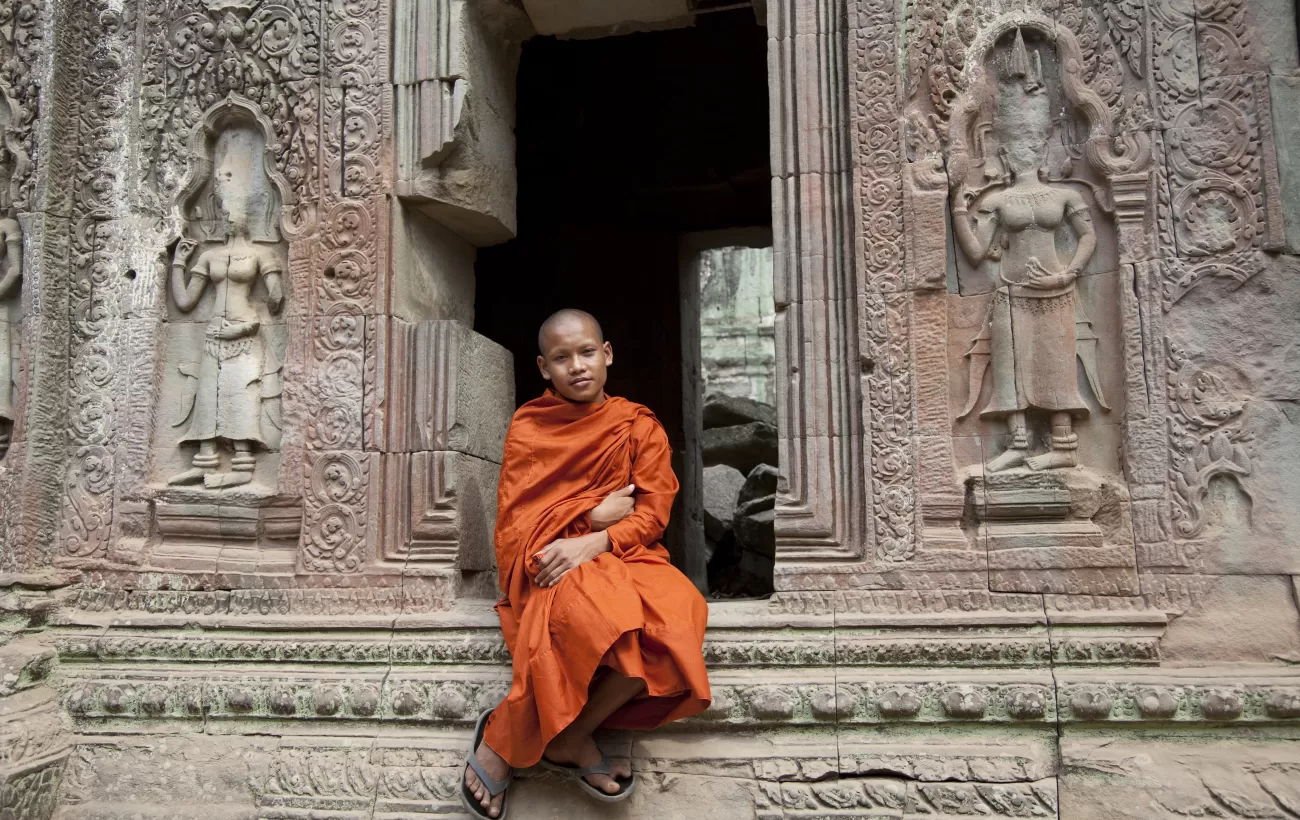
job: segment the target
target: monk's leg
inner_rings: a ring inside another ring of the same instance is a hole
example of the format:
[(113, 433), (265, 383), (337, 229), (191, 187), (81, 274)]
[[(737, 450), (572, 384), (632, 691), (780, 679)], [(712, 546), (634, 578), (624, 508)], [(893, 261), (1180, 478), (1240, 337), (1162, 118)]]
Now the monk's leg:
[[(584, 767), (598, 764), (602, 754), (593, 737), (594, 731), (620, 708), (645, 690), (645, 682), (639, 678), (629, 678), (609, 669), (590, 691), (587, 703), (575, 720), (549, 743), (545, 752), (546, 758), (552, 762)], [(614, 777), (603, 775), (591, 775), (586, 778), (591, 785), (608, 793), (617, 793), (620, 787), (613, 777), (626, 778), (631, 776), (630, 763), (619, 762), (612, 765)]]
[[(465, 781), (470, 791), (485, 809), (489, 817), (499, 817), (502, 803), (505, 797), (504, 792), (493, 798), (472, 769), (466, 764), (465, 771)], [(492, 779), (501, 782), (512, 772), (509, 764), (483, 741), (475, 752), (476, 759)]]

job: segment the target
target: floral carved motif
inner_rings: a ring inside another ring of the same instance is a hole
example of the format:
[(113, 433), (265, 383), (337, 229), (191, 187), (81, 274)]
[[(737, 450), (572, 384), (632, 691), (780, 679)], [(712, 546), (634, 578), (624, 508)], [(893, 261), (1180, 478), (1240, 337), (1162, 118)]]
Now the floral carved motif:
[(311, 572), (359, 572), (366, 558), (365, 547), (368, 522), (366, 497), (369, 486), (369, 461), (341, 451), (317, 455), (310, 464), (300, 556), (304, 567)]
[(299, 197), (284, 213), (285, 233), (291, 237), (306, 233), (314, 226), (320, 139), (320, 113), (321, 15), (319, 5), (299, 0), (252, 0), (235, 4), (187, 0), (173, 4), (150, 0), (146, 7), (149, 34), (142, 56), (143, 95), (142, 106), (149, 146), (141, 153), (141, 177), (149, 182), (145, 196), (157, 199), (145, 204), (162, 209), (176, 197), (188, 159), (184, 141), (208, 108), (231, 93), (250, 99), (271, 122), (274, 130), (274, 171), (284, 177)]
[[(876, 558), (890, 563), (912, 559), (917, 549), (916, 456), (911, 419), (913, 399), (910, 340), (910, 297), (903, 275), (902, 189), (898, 172), (898, 124), (895, 109), (897, 79), (893, 58), (893, 36), (881, 37), (878, 31), (861, 28), (854, 33), (854, 98), (858, 162), (857, 199), (861, 209), (859, 226), (863, 243), (860, 259), (864, 281), (859, 300), (860, 343), (863, 353), (864, 422), (870, 437), (869, 471)], [(859, 17), (873, 20), (873, 3), (859, 1)]]
[(128, 81), (134, 44), (135, 4), (94, 0), (81, 12), (84, 55), (78, 128), (81, 135), (75, 180), (75, 206), (70, 257), (69, 314), (70, 394), (75, 397), (66, 426), (68, 457), (64, 471), (64, 501), (60, 540), (64, 559), (102, 558), (107, 552), (113, 517), (113, 497), (119, 417), (118, 403), (124, 392), (119, 351), (124, 328), (121, 297), (126, 287), (122, 267), (125, 244), (120, 217), (124, 216), (126, 180), (121, 172), (127, 151), (120, 134), (131, 107)]
[(1161, 186), (1161, 240), (1183, 257), (1200, 257), (1243, 252), (1272, 244), (1271, 233), (1278, 230), (1266, 216), (1273, 181), (1264, 164), (1269, 112), (1261, 109), (1267, 100), (1266, 91), (1247, 75), (1243, 63), (1253, 46), (1242, 0), (1210, 0), (1193, 8), (1172, 3), (1149, 4), (1154, 49), (1152, 61), (1156, 92), (1155, 116), (1163, 125), (1168, 160), (1167, 187)]
[(1196, 367), (1187, 352), (1170, 343), (1168, 347), (1168, 393), (1170, 412), (1170, 464), (1171, 516), (1176, 534), (1179, 538), (1192, 538), (1200, 534), (1206, 526), (1204, 503), (1209, 492), (1211, 480), (1219, 476), (1230, 476), (1239, 483), (1252, 472), (1251, 447), (1254, 437), (1246, 426), (1243, 415), (1247, 402), (1235, 394), (1217, 374)]

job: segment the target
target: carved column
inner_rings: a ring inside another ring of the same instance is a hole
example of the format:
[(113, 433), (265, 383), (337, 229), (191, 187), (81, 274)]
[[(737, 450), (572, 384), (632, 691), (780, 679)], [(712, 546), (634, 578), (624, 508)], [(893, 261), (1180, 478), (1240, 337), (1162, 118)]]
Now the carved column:
[(800, 575), (803, 561), (848, 561), (862, 554), (864, 489), (858, 471), (863, 446), (856, 412), (859, 392), (852, 248), (851, 152), (846, 137), (850, 122), (847, 93), (848, 69), (842, 59), (848, 34), (843, 9), (839, 4), (792, 0), (768, 5), (769, 69), (771, 73), (774, 273), (778, 380), (786, 386), (777, 402), (783, 482), (779, 489), (776, 520), (778, 589)]

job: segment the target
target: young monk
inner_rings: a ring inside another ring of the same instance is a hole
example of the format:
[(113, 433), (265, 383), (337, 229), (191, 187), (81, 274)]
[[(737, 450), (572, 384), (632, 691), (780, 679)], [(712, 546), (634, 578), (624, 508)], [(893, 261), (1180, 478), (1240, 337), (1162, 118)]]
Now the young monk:
[(587, 794), (610, 803), (627, 798), (636, 784), (629, 764), (610, 765), (592, 737), (597, 727), (645, 730), (700, 712), (709, 705), (710, 691), (702, 655), (707, 603), (659, 544), (679, 485), (671, 468), (668, 438), (654, 415), (642, 405), (605, 394), (606, 368), (613, 363), (613, 351), (592, 315), (565, 309), (548, 318), (539, 332), (538, 368), (551, 387), (516, 412), (507, 435), (499, 486), (495, 540), (500, 585), (506, 596), (495, 606), (513, 662), (513, 686), (504, 701), (479, 719), (462, 789), (462, 803), (477, 818), (503, 818), (506, 814), (506, 789), (515, 771), (540, 763), (574, 778)]

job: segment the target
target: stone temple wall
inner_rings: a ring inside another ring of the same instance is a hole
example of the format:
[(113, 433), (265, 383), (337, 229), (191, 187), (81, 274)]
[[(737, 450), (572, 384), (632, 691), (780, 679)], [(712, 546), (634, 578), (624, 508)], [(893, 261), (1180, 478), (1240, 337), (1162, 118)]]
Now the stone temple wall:
[[(607, 811), (546, 776), (524, 776), (513, 793), (515, 817), (1008, 818), (1300, 817), (1300, 358), (1300, 89), (1293, 4), (1272, 0), (768, 0), (780, 473), (772, 600), (714, 605), (707, 646), (715, 699), (706, 714), (654, 735), (606, 738), (643, 776), (632, 803)], [(511, 675), (494, 617), (491, 531), (502, 436), (513, 405), (509, 353), (473, 332), (474, 250), (514, 234), (513, 90), (520, 43), (533, 35), (690, 18), (687, 0), (618, 4), (480, 0), (0, 0), (0, 301), (0, 668), (0, 816), (20, 818), (397, 818), (456, 814), (460, 762), (474, 716), (504, 694)]]
[(776, 386), (773, 381), (775, 370), (774, 322), (775, 306), (772, 293), (771, 251), (767, 248), (729, 247), (702, 252), (700, 256), (700, 333), (702, 388), (705, 397), (719, 394), (744, 398), (774, 406)]

